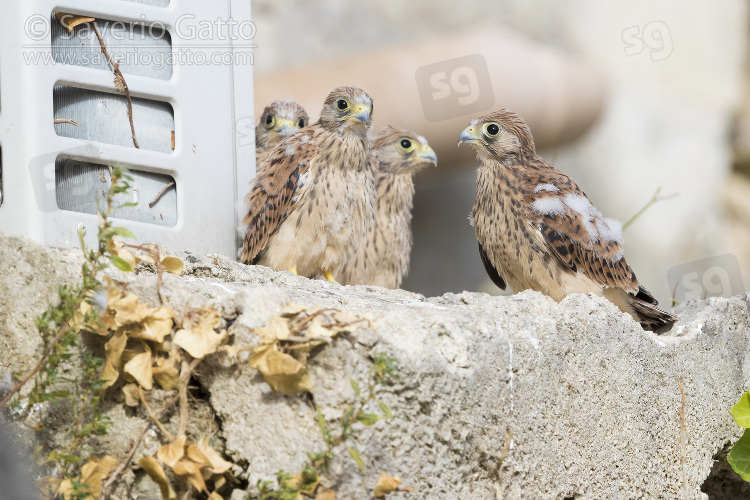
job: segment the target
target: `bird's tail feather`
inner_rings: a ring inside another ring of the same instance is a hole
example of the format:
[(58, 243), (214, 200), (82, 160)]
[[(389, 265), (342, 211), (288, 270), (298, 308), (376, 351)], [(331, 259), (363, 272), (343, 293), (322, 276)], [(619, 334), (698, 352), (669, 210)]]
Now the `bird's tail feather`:
[(661, 333), (671, 327), (673, 323), (677, 320), (677, 317), (670, 313), (659, 308), (654, 304), (641, 300), (636, 296), (630, 305), (634, 309), (638, 321), (644, 329), (653, 331), (657, 333)]

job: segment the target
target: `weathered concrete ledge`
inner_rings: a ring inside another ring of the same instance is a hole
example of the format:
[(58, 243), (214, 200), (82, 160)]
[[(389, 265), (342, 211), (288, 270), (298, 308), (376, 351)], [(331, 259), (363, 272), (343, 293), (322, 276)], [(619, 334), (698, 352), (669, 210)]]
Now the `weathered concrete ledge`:
[[(719, 498), (731, 498), (744, 488), (713, 458), (741, 435), (728, 412), (750, 380), (750, 301), (748, 296), (690, 302), (678, 310), (680, 320), (669, 334), (659, 336), (646, 331), (604, 299), (575, 294), (559, 304), (539, 294), (527, 292), (506, 298), (473, 293), (427, 298), (409, 292), (314, 281), (258, 267), (247, 267), (220, 256), (200, 256), (177, 252), (186, 262), (184, 277), (165, 276), (165, 293), (174, 307), (212, 305), (228, 320), (236, 343), (252, 343), (248, 329), (263, 325), (287, 303), (329, 306), (378, 318), (372, 327), (341, 336), (313, 354), (309, 362), (314, 401), (333, 422), (354, 396), (348, 378), (365, 381), (373, 353), (386, 353), (398, 360), (400, 382), (382, 397), (396, 417), (361, 431), (357, 446), (368, 467), (361, 474), (348, 456), (338, 457), (324, 483), (344, 499), (369, 498), (380, 470), (401, 477), (416, 493), (397, 493), (388, 498), (464, 499), (683, 498), (683, 469), (689, 498)], [(272, 479), (278, 470), (298, 471), (308, 452), (323, 450), (312, 398), (276, 396), (255, 369), (230, 367), (213, 360), (200, 369), (199, 379), (207, 398), (191, 424), (215, 432), (238, 467), (235, 474), (252, 486), (259, 478)], [(78, 279), (80, 252), (47, 248), (27, 240), (0, 234), (0, 372), (28, 370), (39, 344), (33, 320), (55, 296), (57, 285)], [(113, 431), (102, 443), (115, 458), (123, 456), (142, 421), (133, 412), (112, 404)], [(131, 473), (116, 490), (116, 498), (160, 498), (154, 483)], [(144, 272), (131, 278), (130, 291), (157, 304), (154, 276)], [(680, 449), (681, 376), (684, 382), (686, 439)], [(155, 434), (148, 436), (135, 458), (159, 444)]]

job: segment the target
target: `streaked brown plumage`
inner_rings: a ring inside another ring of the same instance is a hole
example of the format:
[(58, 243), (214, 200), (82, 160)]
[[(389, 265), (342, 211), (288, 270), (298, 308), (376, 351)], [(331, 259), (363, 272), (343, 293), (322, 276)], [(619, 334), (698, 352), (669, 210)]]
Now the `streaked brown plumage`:
[(260, 165), (262, 161), (266, 160), (273, 148), (285, 138), (309, 124), (309, 118), (305, 110), (293, 100), (278, 100), (265, 107), (263, 112), (255, 129), (256, 155), (256, 166)]
[(378, 164), (378, 172), (376, 178), (377, 197), (375, 223), (368, 232), (366, 242), (360, 245), (355, 258), (347, 263), (342, 273), (341, 283), (374, 285), (390, 288), (399, 288), (403, 277), (407, 274), (412, 243), (411, 218), (414, 190), (413, 176), (416, 172), (429, 165), (438, 165), (435, 153), (424, 138), (404, 130), (389, 126), (380, 131), (373, 140), (373, 149), (377, 152)]
[(372, 100), (363, 90), (352, 87), (340, 87), (331, 92), (326, 100), (319, 121), (298, 131), (280, 142), (261, 165), (248, 197), (249, 211), (243, 222), (248, 227), (240, 259), (243, 263), (264, 265), (279, 270), (289, 269), (307, 277), (321, 273), (329, 279), (341, 270), (345, 259), (353, 253), (373, 222), (375, 197), (374, 176), (377, 165), (368, 135), (371, 126)]
[(617, 220), (604, 218), (574, 181), (548, 164), (536, 154), (533, 138), (527, 124), (516, 114), (506, 109), (477, 118), (462, 133), (458, 141), (470, 143), (475, 149), (480, 163), (477, 181), (477, 194), (472, 216), (481, 258), (486, 269), (495, 284), (505, 290), (506, 283), (516, 292), (531, 288), (560, 301), (570, 293), (593, 293), (607, 298), (625, 312), (631, 315), (645, 328), (656, 329), (672, 324), (677, 318), (657, 307), (658, 303), (648, 291), (639, 284), (634, 273), (623, 257), (622, 240), (622, 226)]

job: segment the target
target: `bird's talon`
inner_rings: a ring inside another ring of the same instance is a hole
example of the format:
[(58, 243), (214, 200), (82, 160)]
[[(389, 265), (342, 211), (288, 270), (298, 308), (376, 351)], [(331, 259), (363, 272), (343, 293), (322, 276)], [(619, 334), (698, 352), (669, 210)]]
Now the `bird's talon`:
[(296, 267), (292, 267), (287, 270), (295, 275), (298, 275)]
[(331, 273), (327, 271), (323, 271), (323, 273), (322, 273), (326, 280), (330, 282), (335, 281), (334, 277), (333, 277), (332, 273)]

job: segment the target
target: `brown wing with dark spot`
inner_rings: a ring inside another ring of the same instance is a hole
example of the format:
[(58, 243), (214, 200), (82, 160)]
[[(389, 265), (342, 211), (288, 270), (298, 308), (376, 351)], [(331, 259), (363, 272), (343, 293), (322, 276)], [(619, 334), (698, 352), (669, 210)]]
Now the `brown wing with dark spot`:
[[(301, 179), (309, 170), (317, 149), (320, 137), (325, 131), (316, 124), (299, 131), (278, 144), (270, 154), (267, 161), (258, 166), (259, 171), (246, 201), (250, 208), (242, 223), (247, 227), (240, 261), (246, 264), (254, 264), (266, 246), (270, 237), (299, 202), (310, 183), (301, 184)], [(303, 142), (304, 137), (308, 138)]]
[(506, 290), (506, 284), (504, 280), (500, 275), (496, 268), (492, 265), (486, 252), (479, 242), (479, 251), (481, 259), (486, 271), (492, 282), (502, 290)]
[[(532, 170), (525, 180), (524, 186), (526, 214), (529, 221), (537, 227), (557, 258), (573, 272), (581, 272), (605, 288), (621, 288), (627, 292), (636, 295), (639, 291), (639, 286), (636, 276), (622, 255), (622, 247), (620, 242), (597, 237), (591, 238), (587, 226), (603, 220), (600, 213), (585, 215), (561, 202), (566, 195), (574, 195), (588, 199), (583, 191), (566, 175), (547, 166)], [(533, 202), (547, 198), (558, 198), (563, 209), (562, 213), (539, 213), (532, 208)], [(555, 186), (557, 190), (541, 190), (534, 192), (538, 186), (547, 184)]]

